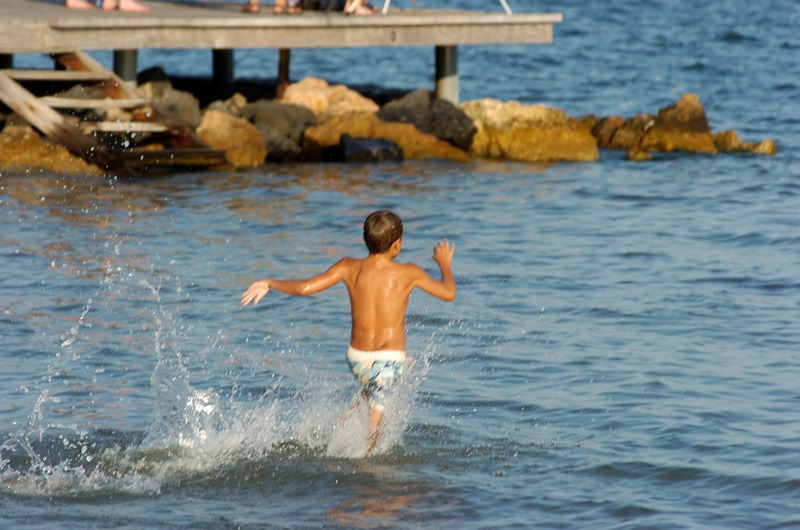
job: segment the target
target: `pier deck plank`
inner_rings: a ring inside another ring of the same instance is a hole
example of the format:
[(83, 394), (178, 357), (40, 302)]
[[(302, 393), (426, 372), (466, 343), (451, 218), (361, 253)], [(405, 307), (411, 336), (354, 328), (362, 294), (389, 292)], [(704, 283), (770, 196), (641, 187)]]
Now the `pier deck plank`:
[(110, 49), (175, 48), (225, 49), (248, 48), (304, 48), (431, 45), (436, 46), (453, 46), (479, 44), (542, 44), (552, 42), (552, 25), (561, 22), (561, 14), (506, 14), (502, 12), (480, 12), (392, 9), (386, 16), (378, 14), (366, 17), (344, 16), (340, 13), (307, 12), (297, 15), (274, 15), (266, 2), (260, 14), (247, 14), (240, 11), (242, 3), (191, 3), (145, 2), (152, 9), (147, 13), (130, 13), (115, 11), (66, 9), (60, 0), (3, 0), (0, 10), (0, 54), (64, 52), (77, 49), (96, 50)]

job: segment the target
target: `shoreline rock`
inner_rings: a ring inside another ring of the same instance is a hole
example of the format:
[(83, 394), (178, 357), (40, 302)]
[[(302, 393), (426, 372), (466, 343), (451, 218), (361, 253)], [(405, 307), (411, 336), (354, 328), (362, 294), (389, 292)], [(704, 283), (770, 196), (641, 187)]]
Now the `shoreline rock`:
[(385, 122), (391, 122), (410, 123), (423, 132), (439, 138), (464, 151), (468, 151), (473, 141), (477, 128), (473, 121), (464, 111), (449, 101), (437, 99), (432, 99), (430, 91), (423, 89), (419, 89), (384, 105), (377, 113), (379, 118)]
[(241, 116), (253, 123), (266, 142), (269, 153), (269, 160), (279, 162), (293, 162), (302, 159), (302, 140), (304, 131), (310, 126), (316, 124), (317, 120), (313, 112), (306, 107), (290, 103), (261, 100), (245, 105)]
[(288, 86), (280, 99), (281, 103), (293, 104), (309, 108), (320, 121), (355, 112), (378, 112), (379, 106), (373, 101), (341, 84), (331, 86), (324, 80), (318, 78), (310, 77)]
[(476, 123), (477, 131), (469, 150), (472, 155), (481, 158), (497, 158), (531, 162), (574, 161), (584, 162), (598, 160), (599, 156), (596, 141), (586, 125), (561, 111), (545, 105), (524, 105), (515, 101), (504, 103), (494, 99), (485, 99), (467, 102), (461, 105), (462, 110)]
[(762, 155), (773, 155), (777, 153), (777, 149), (773, 140), (764, 140), (756, 144), (748, 142), (742, 142), (739, 138), (735, 130), (730, 129), (713, 135), (713, 140), (716, 147), (719, 152), (739, 152), (752, 153)]
[(646, 129), (640, 143), (640, 149), (649, 152), (657, 151), (661, 152), (686, 151), (716, 155), (717, 152), (705, 112), (696, 94), (684, 94), (676, 104), (660, 109), (658, 115), (651, 126)]
[(626, 119), (619, 116), (610, 116), (600, 119), (592, 129), (592, 133), (595, 137), (600, 148), (627, 151), (626, 159), (634, 161), (643, 161), (652, 159), (654, 153), (668, 153), (676, 151), (713, 155), (720, 153), (741, 152), (763, 155), (773, 155), (778, 152), (773, 140), (764, 140), (757, 143), (741, 142), (733, 129), (714, 134), (708, 123), (705, 111), (696, 94), (685, 94), (674, 104), (660, 109), (658, 115), (640, 114)]
[(203, 115), (202, 121), (197, 129), (198, 136), (212, 148), (224, 150), (226, 159), (234, 168), (254, 168), (263, 165), (267, 156), (267, 148), (261, 135), (254, 125), (248, 121), (217, 110), (207, 110)]
[(419, 130), (411, 124), (384, 122), (374, 113), (363, 111), (341, 115), (308, 128), (304, 131), (303, 146), (304, 152), (310, 161), (322, 161), (325, 150), (340, 144), (342, 135), (346, 135), (353, 138), (390, 140), (400, 146), (405, 159), (440, 159), (466, 163), (472, 159), (466, 152), (455, 147), (446, 142)]
[(4, 127), (0, 134), (0, 169), (18, 173), (27, 173), (50, 172), (68, 175), (82, 175), (99, 177), (103, 175), (103, 171), (96, 166), (88, 163), (81, 158), (73, 155), (63, 146), (43, 137), (29, 125), (13, 124)]

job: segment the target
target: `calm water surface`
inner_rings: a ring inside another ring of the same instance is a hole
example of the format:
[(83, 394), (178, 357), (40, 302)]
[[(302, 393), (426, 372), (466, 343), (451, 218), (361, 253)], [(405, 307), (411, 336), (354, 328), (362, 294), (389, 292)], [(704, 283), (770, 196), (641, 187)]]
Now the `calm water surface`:
[[(3, 174), (0, 178), (0, 290), (0, 527), (17, 528), (787, 528), (800, 528), (800, 159), (798, 3), (625, 3), (584, 5), (526, 4), (520, 10), (565, 12), (552, 47), (465, 48), (460, 58), (462, 96), (543, 101), (573, 114), (653, 112), (689, 91), (699, 93), (715, 131), (735, 126), (746, 141), (774, 137), (781, 151), (776, 157), (666, 155), (644, 164), (627, 163), (619, 153), (603, 152), (598, 163), (541, 166), (487, 161), (464, 165), (430, 162), (362, 166), (268, 166), (253, 172), (188, 174), (128, 181)], [(255, 309), (239, 309), (238, 298), (249, 283), (269, 275), (302, 277), (319, 272), (341, 256), (365, 254), (359, 231), (364, 216), (376, 208), (394, 208), (406, 221), (402, 258), (436, 272), (430, 249), (443, 236), (455, 242), (459, 298), (451, 305), (415, 293), (409, 311), (409, 349), (416, 361), (397, 398), (377, 455), (364, 458), (365, 411), (343, 420), (359, 391), (343, 360), (348, 338), (348, 301), (343, 287), (305, 300), (272, 293)], [(365, 50), (359, 62), (346, 50), (295, 53), (294, 75), (412, 88), (428, 84), (433, 58), (428, 49), (410, 49), (401, 68), (394, 50)], [(186, 73), (188, 52), (150, 52), (142, 59)], [(248, 50), (237, 55), (238, 68), (257, 75), (268, 52)], [(453, 1), (446, 5), (478, 8), (479, 1)], [(207, 68), (206, 56), (190, 63)]]

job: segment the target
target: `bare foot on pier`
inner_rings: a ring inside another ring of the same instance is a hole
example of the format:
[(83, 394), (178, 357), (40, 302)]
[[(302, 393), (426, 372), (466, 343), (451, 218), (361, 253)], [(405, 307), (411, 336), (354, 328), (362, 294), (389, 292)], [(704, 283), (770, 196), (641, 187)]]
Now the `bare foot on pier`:
[(93, 3), (86, 2), (82, 0), (65, 0), (65, 7), (75, 9), (91, 9), (95, 7)]
[(249, 0), (247, 4), (242, 7), (242, 11), (246, 13), (251, 13), (256, 14), (260, 12), (259, 0)]
[(131, 12), (148, 12), (150, 8), (141, 4), (135, 0), (103, 0), (102, 9), (107, 10), (115, 10)]
[(275, 0), (273, 10), (274, 13), (279, 14), (298, 14), (303, 11), (299, 5), (299, 0)]
[(368, 3), (361, 0), (347, 0), (344, 7), (343, 11), (345, 15), (350, 15), (365, 16), (372, 15), (376, 9)]

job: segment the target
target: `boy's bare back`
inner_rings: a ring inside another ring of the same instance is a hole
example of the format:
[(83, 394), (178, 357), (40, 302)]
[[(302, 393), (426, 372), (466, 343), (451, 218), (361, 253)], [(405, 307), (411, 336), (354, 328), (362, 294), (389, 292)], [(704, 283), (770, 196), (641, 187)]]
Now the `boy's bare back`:
[(272, 288), (288, 294), (303, 296), (314, 294), (330, 287), (341, 281), (346, 285), (350, 297), (352, 317), (351, 346), (364, 351), (393, 350), (405, 351), (405, 320), (409, 296), (416, 286), (429, 294), (446, 301), (453, 301), (456, 296), (456, 286), (451, 267), (454, 246), (445, 239), (434, 247), (433, 258), (439, 266), (442, 276), (441, 280), (432, 279), (424, 270), (413, 264), (400, 264), (393, 261), (402, 247), (402, 239), (398, 239), (385, 253), (371, 254), (364, 259), (345, 258), (337, 262), (321, 274), (306, 280), (266, 280), (252, 284), (242, 297), (242, 304), (257, 303)]
[[(393, 261), (395, 255), (387, 254), (372, 254), (364, 259), (345, 259), (340, 262), (343, 269), (343, 281), (347, 287), (350, 296), (352, 316), (351, 346), (364, 351), (393, 350), (405, 351), (405, 323), (409, 296), (415, 287), (419, 287), (431, 294), (445, 300), (455, 299), (455, 286), (453, 281), (452, 289), (444, 282), (433, 280), (418, 266), (411, 264), (398, 264)], [(452, 256), (452, 247), (443, 242), (438, 245), (434, 251), (434, 259), (438, 258), (446, 263), (446, 268), (450, 269), (450, 260)]]

